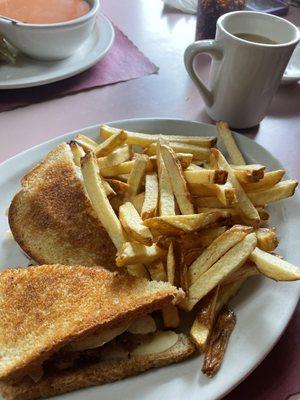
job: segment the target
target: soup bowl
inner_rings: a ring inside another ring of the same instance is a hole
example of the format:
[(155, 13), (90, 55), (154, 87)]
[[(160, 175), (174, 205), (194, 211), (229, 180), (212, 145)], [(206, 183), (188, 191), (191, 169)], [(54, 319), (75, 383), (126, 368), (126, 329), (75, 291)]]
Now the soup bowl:
[(25, 54), (33, 58), (43, 60), (58, 60), (66, 58), (72, 55), (84, 42), (90, 34), (94, 26), (100, 5), (99, 0), (87, 0), (90, 6), (90, 10), (84, 15), (78, 18), (64, 22), (47, 24), (33, 24), (25, 23), (5, 17), (0, 16), (0, 31), (11, 44)]

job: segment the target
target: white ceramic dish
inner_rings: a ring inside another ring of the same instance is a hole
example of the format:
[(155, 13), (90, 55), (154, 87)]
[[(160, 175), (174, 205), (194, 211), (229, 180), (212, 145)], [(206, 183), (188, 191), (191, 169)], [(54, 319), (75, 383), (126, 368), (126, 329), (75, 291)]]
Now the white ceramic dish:
[[(254, 277), (247, 282), (232, 304), (237, 316), (237, 324), (230, 340), (222, 367), (216, 377), (209, 379), (201, 374), (201, 366), (202, 360), (199, 356), (179, 364), (152, 370), (146, 373), (117, 382), (99, 387), (86, 389), (57, 397), (61, 400), (92, 400), (101, 398), (103, 400), (119, 400), (121, 395), (123, 399), (140, 400), (166, 400), (170, 399), (179, 400), (186, 398), (190, 400), (209, 400), (221, 398), (248, 375), (262, 360), (272, 348), (283, 332), (297, 304), (300, 292), (300, 285), (296, 283), (277, 283), (264, 277)], [(8, 207), (11, 199), (20, 186), (20, 179), (33, 165), (39, 161), (58, 143), (69, 140), (75, 136), (76, 131), (40, 145), (18, 155), (0, 165), (0, 184), (2, 188), (2, 195), (0, 199), (0, 267), (20, 265), (27, 265), (28, 261), (22, 254), (13, 240), (4, 236), (8, 226), (5, 211)], [(282, 239), (278, 251), (291, 262), (298, 263), (300, 256), (299, 240), (300, 230), (300, 217), (299, 213), (300, 197), (297, 192), (294, 198), (275, 204), (270, 209), (272, 218), (269, 224), (277, 226), (279, 235)], [(112, 126), (152, 133), (199, 135), (216, 135), (215, 126), (199, 123), (179, 120), (137, 119), (111, 123)], [(269, 153), (257, 143), (241, 135), (236, 135), (238, 143), (249, 162), (258, 162), (266, 165), (272, 169), (282, 168), (281, 164)], [(91, 127), (79, 131), (93, 138), (98, 138), (98, 127)]]
[(94, 65), (107, 54), (114, 41), (114, 29), (110, 21), (104, 16), (100, 14), (89, 37), (73, 56), (63, 60), (57, 61), (50, 61), (46, 62), (32, 59), (20, 53), (18, 56), (16, 65), (6, 64), (1, 64), (0, 71), (0, 89), (12, 89), (38, 86), (58, 81), (75, 75), (86, 70)]
[[(281, 84), (284, 85), (300, 81), (300, 44), (298, 44), (294, 51), (287, 67), (282, 78)], [(299, 26), (298, 29), (300, 30)]]
[(78, 18), (65, 22), (46, 24), (30, 24), (0, 16), (0, 28), (2, 33), (12, 45), (31, 57), (42, 60), (58, 60), (66, 58), (72, 55), (84, 42), (89, 36), (93, 29), (100, 4), (98, 0), (87, 0), (91, 9), (84, 15)]

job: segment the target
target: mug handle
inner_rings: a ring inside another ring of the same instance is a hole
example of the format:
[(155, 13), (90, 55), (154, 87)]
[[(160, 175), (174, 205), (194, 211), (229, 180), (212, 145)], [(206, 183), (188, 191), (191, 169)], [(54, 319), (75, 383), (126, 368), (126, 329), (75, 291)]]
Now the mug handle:
[(194, 67), (193, 63), (195, 58), (198, 54), (204, 53), (209, 54), (212, 58), (217, 59), (221, 59), (223, 55), (223, 51), (220, 45), (214, 40), (203, 40), (201, 41), (197, 41), (188, 46), (184, 54), (184, 61), (186, 69), (191, 78), (196, 85), (206, 105), (210, 107), (214, 102), (213, 93), (209, 90), (196, 73)]

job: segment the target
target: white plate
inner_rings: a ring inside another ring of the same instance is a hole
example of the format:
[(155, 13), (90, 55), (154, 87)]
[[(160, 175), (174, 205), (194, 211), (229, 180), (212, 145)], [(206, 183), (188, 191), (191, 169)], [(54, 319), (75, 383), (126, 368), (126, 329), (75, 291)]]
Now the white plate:
[[(250, 278), (232, 304), (237, 316), (237, 325), (231, 337), (222, 367), (219, 372), (212, 380), (202, 375), (201, 370), (202, 360), (199, 356), (182, 363), (154, 370), (114, 383), (94, 388), (90, 388), (60, 396), (59, 400), (88, 400), (101, 399), (117, 400), (121, 398), (133, 400), (170, 400), (181, 400), (185, 398), (192, 400), (208, 400), (217, 399), (223, 396), (247, 376), (262, 360), (272, 348), (283, 332), (296, 306), (300, 292), (299, 283), (278, 283), (263, 277)], [(57, 143), (74, 138), (76, 131), (40, 145), (18, 155), (0, 165), (0, 185), (2, 192), (0, 199), (0, 267), (20, 265), (27, 265), (27, 260), (22, 254), (13, 240), (5, 239), (4, 234), (8, 227), (5, 211), (8, 207), (11, 199), (20, 186), (20, 180), (27, 170), (43, 158)], [(299, 238), (300, 234), (299, 193), (292, 198), (270, 206), (271, 217), (270, 225), (277, 227), (281, 241), (278, 252), (292, 262), (299, 263), (300, 255)], [(118, 121), (110, 125), (129, 129), (152, 133), (199, 135), (216, 135), (215, 126), (205, 124), (180, 120), (148, 119)], [(241, 135), (236, 135), (238, 143), (250, 163), (257, 162), (267, 165), (271, 169), (282, 168), (281, 164), (269, 153), (255, 142)], [(79, 131), (93, 138), (98, 138), (98, 127), (92, 127)]]
[(103, 15), (99, 13), (94, 29), (89, 37), (73, 56), (60, 61), (41, 61), (32, 59), (22, 54), (18, 54), (16, 65), (6, 64), (1, 64), (0, 69), (0, 89), (11, 89), (38, 86), (62, 80), (80, 73), (95, 65), (99, 60), (103, 58), (112, 46), (114, 39), (114, 29), (110, 21)]
[(290, 60), (282, 78), (281, 84), (287, 84), (299, 81), (300, 79), (300, 42), (295, 49)]

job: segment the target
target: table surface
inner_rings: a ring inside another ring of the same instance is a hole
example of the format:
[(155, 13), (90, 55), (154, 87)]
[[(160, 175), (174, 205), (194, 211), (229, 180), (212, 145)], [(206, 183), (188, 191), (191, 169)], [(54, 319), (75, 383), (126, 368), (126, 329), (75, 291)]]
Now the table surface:
[[(195, 16), (187, 15), (165, 8), (160, 0), (102, 0), (102, 9), (123, 31), (160, 69), (158, 74), (145, 77), (88, 91), (74, 95), (37, 104), (0, 114), (1, 138), (0, 162), (28, 148), (62, 134), (88, 126), (118, 119), (145, 117), (163, 117), (180, 118), (207, 122), (211, 122), (204, 110), (202, 101), (194, 85), (188, 77), (183, 64), (183, 51), (194, 40), (195, 28)], [(293, 84), (279, 89), (269, 109), (266, 117), (258, 127), (242, 132), (264, 146), (278, 158), (293, 177), (300, 179), (300, 164), (299, 160), (300, 140), (300, 84)], [(202, 77), (208, 79), (209, 59), (204, 55), (198, 62)], [(300, 26), (300, 9), (291, 7), (288, 19)]]

